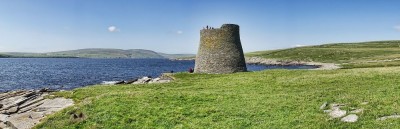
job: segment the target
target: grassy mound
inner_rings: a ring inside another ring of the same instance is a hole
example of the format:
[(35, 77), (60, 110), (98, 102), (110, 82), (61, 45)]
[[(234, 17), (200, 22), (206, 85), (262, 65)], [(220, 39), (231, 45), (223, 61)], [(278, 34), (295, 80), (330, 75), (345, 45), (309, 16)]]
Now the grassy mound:
[(375, 67), (396, 66), (400, 66), (400, 41), (376, 41), (374, 42), (351, 43), (325, 44), (327, 45), (310, 46), (293, 48), (280, 50), (264, 51), (254, 52), (246, 54), (246, 56), (253, 57), (260, 57), (277, 59), (290, 60), (312, 61), (328, 63), (334, 63), (341, 64), (345, 68), (356, 68)]
[[(216, 75), (202, 74), (189, 74), (181, 73), (174, 76), (178, 79), (172, 83), (160, 84), (111, 86), (92, 86), (59, 93), (57, 95), (73, 98), (78, 104), (54, 115), (44, 120), (37, 128), (161, 128), (395, 128), (400, 126), (400, 120), (377, 121), (376, 119), (382, 116), (394, 114), (400, 112), (400, 86), (400, 73), (400, 67), (348, 69), (325, 71), (301, 70), (270, 70), (266, 71)], [(346, 104), (349, 108), (345, 109), (349, 111), (351, 107), (364, 109), (363, 113), (358, 114), (359, 118), (358, 122), (352, 123), (344, 123), (337, 119), (330, 119), (328, 115), (318, 108), (325, 102)], [(71, 113), (84, 113), (84, 119), (70, 119)], [(363, 106), (362, 102), (369, 102)]]

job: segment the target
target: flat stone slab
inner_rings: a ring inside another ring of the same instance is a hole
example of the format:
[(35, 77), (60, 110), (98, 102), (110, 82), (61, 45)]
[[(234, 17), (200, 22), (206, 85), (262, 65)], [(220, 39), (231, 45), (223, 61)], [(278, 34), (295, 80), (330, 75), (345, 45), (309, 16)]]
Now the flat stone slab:
[(329, 116), (332, 118), (338, 118), (342, 117), (346, 115), (347, 111), (342, 110), (338, 109), (336, 110), (334, 110), (329, 113)]
[(67, 107), (74, 105), (74, 103), (72, 99), (58, 98), (54, 98), (56, 99), (46, 99), (43, 104), (37, 107), (32, 109), (32, 111), (39, 112), (43, 112), (45, 116), (46, 115), (51, 114), (55, 112), (59, 111)]
[(346, 122), (351, 122), (349, 123), (356, 122), (358, 120), (358, 116), (354, 114), (349, 114), (351, 115), (347, 115), (347, 116), (342, 118), (341, 121)]
[(35, 124), (39, 123), (42, 118), (44, 118), (44, 117), (43, 113), (37, 112), (27, 112), (25, 113), (13, 115), (9, 118), (8, 117), (8, 122), (12, 123), (12, 126), (19, 129), (28, 129), (32, 128)]
[(400, 115), (392, 115), (390, 116), (386, 116), (378, 118), (377, 120), (382, 121), (388, 119), (396, 119), (400, 118)]
[(356, 109), (352, 111), (349, 112), (352, 113), (356, 113), (354, 114), (361, 113), (363, 112), (363, 109)]
[(63, 109), (70, 106), (75, 105), (72, 99), (59, 98), (51, 99), (45, 99), (45, 96), (48, 95), (47, 90), (45, 89), (38, 91), (14, 91), (6, 93), (0, 93), (0, 105), (1, 103), (0, 112), (0, 129), (5, 129), (9, 128), (13, 129), (17, 128), (18, 129), (29, 129), (39, 123), (41, 119), (45, 118), (48, 115), (54, 113)]

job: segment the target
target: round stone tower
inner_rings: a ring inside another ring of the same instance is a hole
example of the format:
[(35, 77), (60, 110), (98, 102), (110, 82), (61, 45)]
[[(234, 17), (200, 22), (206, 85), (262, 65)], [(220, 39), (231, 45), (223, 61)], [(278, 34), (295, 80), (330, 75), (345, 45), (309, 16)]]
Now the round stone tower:
[(202, 29), (200, 32), (200, 45), (196, 56), (194, 73), (227, 73), (242, 72), (247, 71), (243, 52), (241, 44), (239, 30), (239, 26), (235, 24), (225, 24), (220, 27), (222, 28), (210, 29)]

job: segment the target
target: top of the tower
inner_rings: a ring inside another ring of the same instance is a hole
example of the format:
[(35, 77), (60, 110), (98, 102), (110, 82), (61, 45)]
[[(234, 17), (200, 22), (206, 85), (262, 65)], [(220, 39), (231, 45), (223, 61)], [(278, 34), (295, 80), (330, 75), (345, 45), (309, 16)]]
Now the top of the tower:
[(236, 28), (240, 26), (236, 24), (235, 24), (224, 24), (220, 27), (223, 28)]

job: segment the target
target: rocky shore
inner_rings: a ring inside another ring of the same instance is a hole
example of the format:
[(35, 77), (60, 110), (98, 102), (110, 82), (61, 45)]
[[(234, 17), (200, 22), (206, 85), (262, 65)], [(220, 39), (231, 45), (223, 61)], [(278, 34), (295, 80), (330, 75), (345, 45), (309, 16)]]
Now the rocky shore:
[[(73, 99), (56, 98), (50, 99), (54, 96), (50, 95), (51, 92), (58, 92), (54, 90), (42, 89), (40, 90), (19, 90), (2, 93), (0, 93), (0, 129), (29, 129), (33, 127), (37, 124), (44, 118), (49, 115), (68, 107), (74, 105)], [(172, 73), (163, 73), (161, 76), (156, 78), (146, 77), (125, 81), (117, 81), (103, 82), (104, 85), (134, 84), (164, 83), (169, 82), (173, 80)]]
[(298, 65), (303, 65), (316, 66), (317, 68), (313, 70), (329, 70), (338, 69), (342, 67), (332, 63), (328, 63), (310, 62), (299, 61), (287, 60), (267, 59), (259, 57), (248, 57), (250, 58), (246, 58), (246, 63), (249, 64), (269, 65), (279, 65), (283, 66)]
[(8, 92), (4, 93), (0, 93), (0, 129), (30, 129), (48, 115), (52, 114), (65, 108), (74, 105), (73, 99), (58, 98), (50, 99), (49, 93), (55, 91), (50, 91), (46, 89), (40, 90), (21, 90)]
[(156, 78), (153, 78), (149, 76), (147, 76), (140, 78), (131, 80), (115, 81), (105, 81), (101, 84), (104, 85), (112, 85), (129, 84), (143, 84), (160, 83), (167, 83), (175, 79), (171, 76), (174, 73), (163, 73), (162, 75)]

